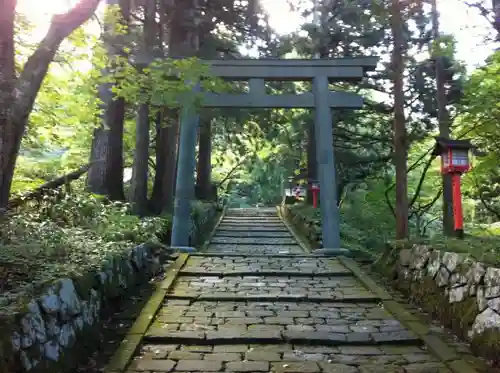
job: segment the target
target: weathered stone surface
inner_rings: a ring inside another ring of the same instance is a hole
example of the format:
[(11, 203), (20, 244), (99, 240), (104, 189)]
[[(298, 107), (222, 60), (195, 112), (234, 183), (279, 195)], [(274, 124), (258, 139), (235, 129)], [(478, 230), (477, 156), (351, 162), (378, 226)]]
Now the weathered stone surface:
[(500, 297), (500, 269), (496, 268), (489, 267), (487, 268), (484, 276), (485, 292), (485, 297), (489, 299), (493, 298)]
[(454, 287), (450, 289), (449, 290), (448, 296), (450, 304), (451, 303), (455, 303), (463, 301), (469, 295), (468, 286), (464, 285), (459, 287)]
[(416, 245), (413, 250), (412, 255), (411, 262), (409, 266), (411, 269), (415, 269), (418, 270), (422, 269), (427, 265), (431, 252), (430, 250), (427, 246), (423, 245)]
[(441, 266), (438, 271), (435, 278), (436, 284), (440, 287), (444, 287), (448, 285), (449, 283), (450, 273), (448, 269), (444, 266)]
[[(223, 365), (221, 361), (217, 361), (215, 360), (211, 361), (205, 360), (181, 360), (176, 364), (175, 370), (181, 372), (192, 372), (196, 371), (201, 372), (199, 371), (206, 372), (216, 372), (221, 370)], [(234, 363), (228, 363), (229, 365)]]
[(454, 272), (460, 264), (464, 262), (466, 256), (462, 254), (453, 252), (445, 252), (443, 255), (442, 261), (443, 265), (447, 268), (449, 272)]
[(484, 264), (480, 262), (473, 262), (469, 267), (465, 275), (467, 279), (469, 284), (480, 284), (486, 272), (486, 269)]
[(145, 371), (166, 372), (170, 372), (176, 364), (174, 361), (168, 360), (152, 360), (140, 359), (142, 360), (135, 361), (132, 365), (132, 370), (141, 372)]
[(271, 363), (271, 370), (276, 373), (280, 372), (285, 373), (315, 373), (320, 372), (320, 366), (315, 362), (308, 362), (285, 361), (278, 363)]
[[(496, 268), (477, 261), (464, 254), (423, 247), (419, 245), (415, 245), (406, 251), (401, 251), (395, 267), (399, 275), (400, 284), (402, 289), (416, 294), (416, 301), (430, 302), (429, 307), (435, 307), (437, 303), (432, 303), (433, 297), (445, 297), (453, 311), (451, 315), (443, 311), (442, 318), (446, 317), (445, 322), (450, 323), (449, 316), (462, 320), (456, 323), (458, 329), (466, 325), (472, 325), (469, 330), (465, 330), (470, 339), (487, 331), (500, 332), (500, 268)], [(408, 363), (413, 364), (404, 368), (409, 372), (420, 372), (417, 364), (422, 357), (410, 355), (407, 359)], [(441, 372), (442, 368), (427, 364), (426, 367)], [(429, 291), (438, 291), (437, 295), (431, 294), (428, 298), (425, 294)], [(433, 280), (438, 288), (428, 288)], [(444, 306), (438, 303), (440, 308)], [(464, 330), (458, 330), (461, 334)]]
[(485, 295), (485, 291), (484, 286), (479, 286), (477, 290), (476, 299), (477, 304), (479, 312), (481, 312), (486, 309), (488, 300), (487, 299)]
[(231, 362), (226, 364), (227, 370), (231, 372), (269, 372), (269, 362), (265, 361), (242, 361), (240, 362)]
[(428, 263), (426, 268), (427, 274), (427, 276), (434, 278), (438, 272), (441, 266), (442, 251), (438, 250), (433, 250), (430, 255)]
[(399, 253), (399, 263), (400, 265), (405, 267), (410, 266), (412, 259), (412, 251), (409, 249), (401, 249)]

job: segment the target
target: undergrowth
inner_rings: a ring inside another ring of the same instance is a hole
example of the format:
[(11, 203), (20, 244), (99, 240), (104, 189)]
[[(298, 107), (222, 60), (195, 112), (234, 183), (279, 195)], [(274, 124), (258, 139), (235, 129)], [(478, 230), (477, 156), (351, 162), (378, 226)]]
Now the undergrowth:
[[(425, 244), (434, 249), (454, 252), (463, 253), (479, 261), (496, 266), (500, 265), (500, 238), (491, 228), (487, 233), (483, 230), (468, 228), (468, 233), (463, 240), (451, 237), (444, 237), (438, 233), (431, 238), (419, 237), (397, 241), (392, 236), (394, 228), (387, 220), (377, 215), (373, 216), (366, 205), (362, 208), (347, 205), (342, 207), (340, 211), (341, 216), (340, 233), (342, 244), (347, 248), (368, 251), (375, 254), (380, 254), (386, 247), (386, 243), (390, 242), (396, 247), (410, 247), (414, 244)], [(287, 206), (290, 210), (306, 218), (306, 221), (314, 222), (320, 234), (320, 221), (321, 217), (319, 208), (315, 209), (309, 205), (301, 203)]]
[[(367, 214), (363, 214), (362, 211), (356, 211), (352, 206), (341, 208), (340, 236), (343, 247), (351, 249), (366, 250), (380, 252), (384, 249), (384, 243), (388, 240), (388, 235), (383, 224), (378, 224), (374, 221), (375, 219)], [(303, 203), (299, 203), (287, 206), (291, 211), (304, 217), (306, 221), (313, 222), (318, 233), (322, 232), (320, 224), (321, 216), (320, 208), (314, 208), (310, 205)]]
[(109, 202), (98, 196), (79, 191), (78, 193), (47, 197), (35, 204), (29, 203), (17, 211), (12, 212), (3, 217), (0, 228), (0, 305), (10, 302), (20, 294), (33, 292), (56, 278), (63, 276), (77, 276), (99, 266), (110, 256), (122, 255), (138, 244), (146, 243), (159, 244), (159, 236), (170, 227), (170, 216), (140, 218), (131, 214), (129, 204), (122, 202)]

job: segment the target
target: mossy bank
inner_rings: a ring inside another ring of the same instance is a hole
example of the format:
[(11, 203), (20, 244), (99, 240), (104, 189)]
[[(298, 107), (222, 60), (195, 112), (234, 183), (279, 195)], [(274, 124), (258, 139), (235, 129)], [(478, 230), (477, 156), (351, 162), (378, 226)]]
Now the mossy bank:
[[(59, 278), (49, 282), (35, 293), (20, 296), (7, 306), (0, 305), (0, 373), (41, 372), (59, 373), (73, 371), (78, 361), (85, 356), (88, 347), (95, 344), (100, 335), (99, 331), (101, 318), (108, 305), (126, 296), (130, 288), (145, 283), (162, 269), (163, 250), (144, 244), (129, 249), (119, 254), (111, 255), (92, 271), (87, 269), (77, 275)], [(202, 212), (198, 211), (193, 217), (191, 243), (201, 242), (206, 234), (211, 229), (217, 213), (217, 205), (209, 204)]]
[(403, 292), (413, 302), (417, 304), (440, 320), (442, 324), (452, 329), (459, 337), (470, 342), (472, 350), (478, 355), (500, 364), (500, 268), (478, 261), (467, 254), (435, 249), (429, 245), (406, 243), (388, 244), (387, 250), (377, 263), (375, 267), (381, 272), (390, 277), (395, 288)]

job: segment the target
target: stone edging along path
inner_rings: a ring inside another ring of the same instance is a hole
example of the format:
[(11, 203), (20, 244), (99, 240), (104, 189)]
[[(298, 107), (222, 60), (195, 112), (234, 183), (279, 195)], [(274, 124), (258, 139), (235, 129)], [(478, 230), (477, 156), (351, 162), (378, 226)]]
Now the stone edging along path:
[[(136, 285), (145, 283), (162, 269), (162, 254), (157, 250), (143, 244), (131, 249), (129, 253), (119, 257), (110, 258), (99, 271), (91, 273), (85, 273), (77, 278), (62, 278), (47, 286), (45, 291), (35, 298), (26, 301), (23, 313), (8, 315), (0, 321), (0, 373), (35, 372), (58, 372), (72, 371), (80, 357), (82, 350), (92, 345), (99, 336), (100, 317), (108, 302), (125, 295), (130, 288)], [(194, 242), (204, 238), (204, 230), (210, 229), (217, 212), (216, 205), (206, 211), (205, 216), (198, 216), (194, 237)]]
[(427, 311), (438, 317), (443, 324), (449, 327), (460, 337), (470, 342), (473, 352), (496, 362), (500, 362), (499, 354), (500, 350), (500, 268), (492, 267), (471, 258), (464, 254), (437, 250), (425, 245), (414, 244), (407, 248), (399, 248), (391, 247), (380, 262), (380, 268), (384, 268), (393, 278), (393, 285), (407, 295), (414, 302), (420, 305)]
[[(451, 328), (457, 336), (469, 342), (474, 353), (500, 364), (500, 268), (489, 266), (463, 254), (434, 249), (425, 245), (414, 244), (407, 247), (389, 247), (373, 268), (390, 279), (394, 287), (399, 290), (412, 301), (437, 318), (444, 325)], [(283, 215), (301, 235), (313, 240), (318, 234), (311, 228), (311, 224), (306, 224), (287, 207), (282, 206)]]

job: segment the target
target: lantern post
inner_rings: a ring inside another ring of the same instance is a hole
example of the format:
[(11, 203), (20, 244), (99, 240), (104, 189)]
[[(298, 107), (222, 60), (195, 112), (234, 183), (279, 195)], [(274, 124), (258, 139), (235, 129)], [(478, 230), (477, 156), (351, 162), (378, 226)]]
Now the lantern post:
[(318, 198), (318, 194), (320, 190), (320, 187), (318, 182), (313, 182), (310, 189), (312, 193), (313, 201), (313, 208), (317, 208)]
[(462, 200), (460, 180), (462, 174), (470, 170), (470, 164), (469, 151), (474, 148), (474, 147), (469, 140), (451, 140), (440, 137), (436, 137), (436, 143), (433, 154), (441, 157), (441, 174), (451, 174), (452, 180), (452, 194), (453, 204), (454, 230), (457, 237), (463, 239), (464, 235), (463, 222)]

